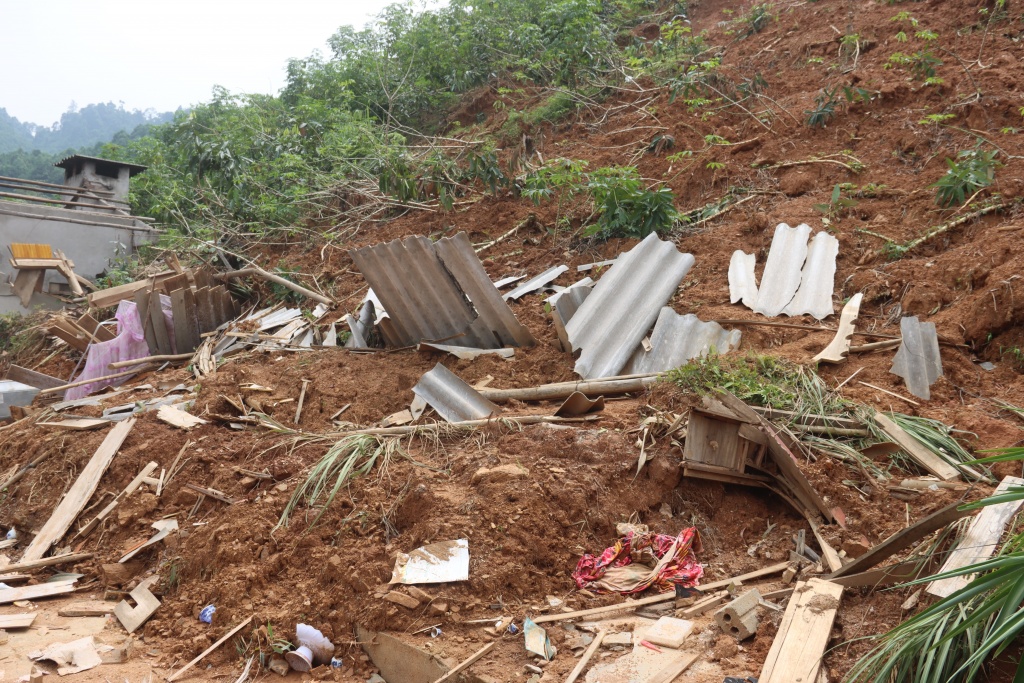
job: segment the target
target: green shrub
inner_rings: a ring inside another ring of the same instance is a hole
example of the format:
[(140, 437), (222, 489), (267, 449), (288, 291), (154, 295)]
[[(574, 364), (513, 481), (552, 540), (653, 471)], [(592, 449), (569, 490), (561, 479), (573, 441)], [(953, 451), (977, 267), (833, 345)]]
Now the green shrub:
[(585, 234), (606, 237), (645, 237), (653, 232), (668, 231), (678, 220), (679, 215), (674, 205), (674, 194), (667, 186), (651, 190), (644, 188), (641, 179), (634, 167), (609, 167), (596, 170), (591, 174), (588, 188), (593, 198), (598, 218), (597, 223), (587, 230)]
[(994, 181), (995, 170), (1003, 164), (996, 160), (997, 150), (985, 151), (979, 148), (961, 151), (957, 157), (958, 161), (946, 159), (948, 170), (938, 181), (931, 186), (936, 188), (936, 203), (944, 207), (958, 206), (964, 204), (968, 197), (983, 188), (990, 186)]

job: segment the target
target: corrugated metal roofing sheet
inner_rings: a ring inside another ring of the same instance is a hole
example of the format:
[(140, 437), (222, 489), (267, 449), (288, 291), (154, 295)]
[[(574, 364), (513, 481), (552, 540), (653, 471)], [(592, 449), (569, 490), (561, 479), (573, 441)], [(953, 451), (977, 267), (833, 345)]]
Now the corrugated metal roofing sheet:
[(694, 264), (693, 255), (680, 253), (672, 242), (662, 241), (653, 232), (630, 251), (619, 256), (565, 326), (573, 350), (581, 351), (574, 370), (584, 378), (616, 376), (626, 365), (637, 346), (657, 319), (661, 307), (667, 303), (683, 278)]
[(514, 357), (515, 353), (515, 348), (482, 349), (428, 342), (422, 342), (417, 345), (417, 350), (422, 351), (431, 351), (439, 353), (447, 353), (464, 360), (471, 360), (479, 357), (483, 355), (495, 355), (506, 359)]
[(736, 250), (731, 257), (728, 274), (730, 291), (730, 301), (734, 304), (740, 301), (746, 306), (752, 308), (757, 304), (758, 291), (755, 276), (756, 255), (748, 254), (740, 250)]
[(725, 354), (739, 346), (741, 330), (726, 330), (714, 322), (702, 322), (695, 314), (679, 315), (669, 307), (662, 307), (650, 338), (651, 351), (647, 352), (642, 346), (637, 348), (625, 369), (625, 374), (636, 374), (668, 371), (685, 364), (691, 359), (711, 353)]
[(799, 289), (783, 311), (784, 315), (795, 316), (809, 314), (820, 320), (834, 313), (833, 297), (834, 281), (839, 244), (838, 239), (823, 231), (816, 234), (810, 243), (802, 271)]
[(433, 243), (423, 236), (412, 236), (405, 239), (349, 251), (351, 257), (387, 313), (388, 326), (381, 327), (390, 344), (411, 346), (423, 340), (456, 340), (461, 345), (488, 348), (507, 346), (528, 346), (534, 343), (532, 336), (517, 320), (487, 276), (465, 233)]
[(943, 373), (936, 329), (933, 322), (921, 323), (915, 315), (901, 318), (901, 328), (902, 342), (894, 357), (891, 372), (903, 378), (910, 393), (925, 400), (930, 400), (930, 387)]
[(469, 385), (439, 363), (433, 369), (423, 375), (420, 380), (413, 388), (413, 392), (424, 400), (432, 407), (448, 422), (455, 423), (479, 419), (485, 419), (502, 412), (500, 407), (484, 398)]
[(538, 290), (553, 281), (560, 275), (569, 269), (567, 265), (552, 267), (517, 287), (503, 296), (505, 300), (511, 299), (515, 300), (528, 293)]
[(807, 224), (800, 224), (795, 229), (784, 223), (777, 226), (761, 280), (756, 305), (752, 308), (756, 312), (771, 317), (778, 316), (790, 302), (800, 286), (801, 268), (807, 256), (807, 242), (811, 229)]

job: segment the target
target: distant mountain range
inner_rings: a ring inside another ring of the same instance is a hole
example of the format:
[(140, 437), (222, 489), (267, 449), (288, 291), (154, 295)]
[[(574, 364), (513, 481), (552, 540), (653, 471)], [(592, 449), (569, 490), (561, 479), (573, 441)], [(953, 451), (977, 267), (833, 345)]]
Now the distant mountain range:
[(139, 125), (163, 123), (173, 118), (174, 112), (159, 113), (152, 110), (143, 111), (126, 109), (121, 105), (108, 102), (88, 105), (81, 108), (73, 106), (61, 116), (60, 121), (49, 127), (27, 122), (22, 122), (7, 113), (6, 109), (0, 107), (0, 153), (21, 150), (29, 151), (34, 150), (51, 153), (80, 148), (108, 141), (119, 131), (131, 131)]
[(59, 180), (62, 174), (51, 165), (65, 153), (90, 151), (111, 140), (120, 132), (132, 133), (141, 127), (163, 123), (173, 119), (174, 112), (127, 110), (121, 104), (108, 103), (89, 104), (81, 108), (72, 105), (53, 126), (43, 126), (33, 123), (20, 121), (0, 107), (0, 175), (50, 181)]

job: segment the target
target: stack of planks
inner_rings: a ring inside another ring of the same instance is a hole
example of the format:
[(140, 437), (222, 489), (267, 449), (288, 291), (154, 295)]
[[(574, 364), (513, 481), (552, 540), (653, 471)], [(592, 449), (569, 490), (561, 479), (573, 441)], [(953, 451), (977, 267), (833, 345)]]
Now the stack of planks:
[[(212, 331), (222, 324), (238, 316), (240, 307), (230, 294), (225, 285), (216, 283), (209, 268), (183, 269), (175, 259), (168, 259), (172, 269), (132, 283), (95, 292), (89, 296), (90, 306), (97, 308), (112, 306), (123, 300), (134, 300), (144, 327), (144, 334), (151, 353), (155, 355), (179, 354), (194, 351), (202, 341), (202, 334)], [(160, 300), (160, 295), (169, 296), (172, 311), (173, 329), (165, 325), (162, 306)]]

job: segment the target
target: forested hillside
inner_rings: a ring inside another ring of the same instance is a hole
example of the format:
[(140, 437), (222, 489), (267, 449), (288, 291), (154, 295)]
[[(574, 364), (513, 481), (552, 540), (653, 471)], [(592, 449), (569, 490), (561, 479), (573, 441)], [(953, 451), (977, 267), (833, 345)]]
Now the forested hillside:
[(124, 109), (123, 105), (111, 103), (98, 103), (79, 108), (73, 105), (51, 126), (20, 121), (0, 107), (0, 175), (31, 179), (52, 181), (61, 178), (61, 173), (52, 167), (54, 162), (72, 152), (87, 153), (98, 151), (100, 145), (115, 140), (123, 144), (144, 134), (150, 126), (171, 121), (175, 114)]

